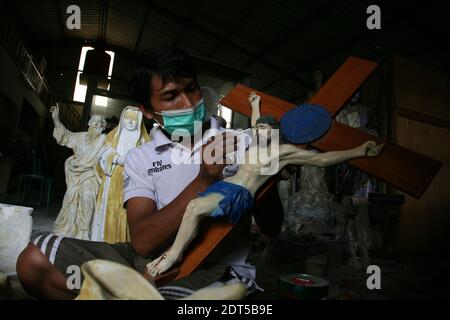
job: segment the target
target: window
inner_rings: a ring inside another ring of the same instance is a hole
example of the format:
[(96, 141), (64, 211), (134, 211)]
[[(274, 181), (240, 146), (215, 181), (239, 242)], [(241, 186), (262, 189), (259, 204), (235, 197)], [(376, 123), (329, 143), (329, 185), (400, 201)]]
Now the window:
[[(87, 86), (80, 84), (80, 76), (83, 70), (85, 62), (86, 54), (89, 50), (93, 50), (95, 48), (87, 46), (83, 46), (81, 50), (80, 61), (79, 61), (77, 77), (75, 87), (74, 93), (73, 100), (84, 103), (86, 98)], [(101, 96), (94, 96), (94, 104), (100, 106), (107, 107), (108, 103), (108, 98)], [(110, 55), (111, 59), (108, 72), (108, 79), (111, 79), (114, 61), (115, 53), (112, 51), (106, 51), (106, 53)], [(108, 91), (110, 86), (108, 86)]]

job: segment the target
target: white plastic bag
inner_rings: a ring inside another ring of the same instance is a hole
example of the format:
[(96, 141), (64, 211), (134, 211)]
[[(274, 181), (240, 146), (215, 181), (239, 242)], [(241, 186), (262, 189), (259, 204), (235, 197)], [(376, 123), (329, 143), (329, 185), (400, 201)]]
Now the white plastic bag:
[(32, 220), (31, 214), (34, 210), (32, 208), (9, 205), (5, 204), (0, 204), (0, 272), (4, 272), (8, 275), (16, 274), (16, 262), (19, 255), (29, 242), (31, 237), (33, 221)]

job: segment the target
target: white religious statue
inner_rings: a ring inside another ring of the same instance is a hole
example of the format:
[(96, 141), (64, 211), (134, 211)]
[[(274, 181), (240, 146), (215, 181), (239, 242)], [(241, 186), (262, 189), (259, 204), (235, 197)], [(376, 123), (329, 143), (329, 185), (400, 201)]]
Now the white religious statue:
[(118, 126), (111, 131), (107, 136), (100, 154), (99, 163), (101, 178), (101, 186), (98, 195), (95, 213), (92, 221), (91, 240), (96, 241), (105, 241), (111, 243), (130, 241), (126, 211), (123, 207), (123, 198), (124, 180), (123, 176), (125, 155), (132, 149), (149, 141), (149, 137), (143, 121), (143, 116), (137, 107), (132, 106), (128, 106), (122, 111), (120, 121)]
[[(146, 279), (139, 273), (135, 270), (121, 264), (105, 260), (93, 260), (83, 264), (81, 270), (84, 276), (84, 280), (76, 300), (164, 300), (163, 296), (159, 293), (154, 282)], [(181, 300), (235, 300), (242, 299), (246, 296), (247, 288), (245, 284), (240, 283), (231, 284), (217, 287), (203, 288), (184, 298)], [(192, 314), (189, 310), (194, 307), (187, 307), (185, 314)]]
[(67, 189), (63, 201), (62, 207), (56, 220), (53, 232), (58, 235), (76, 238), (86, 240), (90, 240), (90, 229), (93, 215), (95, 211), (96, 200), (100, 184), (100, 178), (96, 170), (98, 159), (106, 136), (102, 132), (106, 126), (106, 122), (103, 116), (99, 115), (92, 115), (88, 123), (89, 128), (87, 132), (72, 132), (65, 128), (59, 119), (59, 110), (58, 106), (53, 106), (50, 110), (55, 126), (53, 135), (58, 144), (65, 146), (72, 149), (74, 154), (65, 161), (65, 174)]
[[(368, 141), (356, 148), (343, 151), (337, 151), (322, 153), (317, 153), (301, 149), (291, 144), (280, 144), (278, 152), (263, 150), (271, 144), (279, 142), (270, 140), (278, 133), (270, 129), (275, 127), (273, 122), (259, 123), (261, 119), (255, 120), (259, 114), (260, 98), (254, 93), (250, 93), (249, 100), (253, 113), (258, 113), (252, 119), (252, 128), (256, 123), (256, 128), (252, 129), (256, 138), (245, 153), (245, 161), (234, 176), (228, 177), (213, 184), (197, 198), (190, 201), (185, 212), (178, 232), (174, 242), (170, 249), (158, 258), (147, 264), (148, 275), (155, 277), (167, 270), (181, 259), (187, 247), (197, 235), (199, 222), (203, 218), (209, 216), (214, 217), (225, 216), (233, 223), (237, 223), (244, 212), (252, 207), (254, 196), (258, 189), (274, 175), (288, 165), (312, 165), (322, 167), (329, 166), (355, 158), (362, 157), (374, 157), (380, 154), (384, 145), (378, 145), (372, 141)], [(280, 165), (268, 175), (269, 168), (273, 168), (273, 161)], [(255, 157), (255, 155), (268, 155), (265, 157)], [(262, 118), (270, 118), (266, 116)]]

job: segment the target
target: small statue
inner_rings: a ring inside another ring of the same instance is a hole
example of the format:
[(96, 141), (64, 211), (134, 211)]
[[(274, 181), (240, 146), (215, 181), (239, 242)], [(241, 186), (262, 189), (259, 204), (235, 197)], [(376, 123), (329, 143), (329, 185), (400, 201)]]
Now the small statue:
[[(170, 249), (158, 258), (147, 264), (148, 275), (155, 277), (164, 272), (180, 260), (187, 247), (197, 235), (199, 222), (203, 218), (209, 216), (214, 217), (225, 216), (233, 223), (237, 223), (245, 212), (252, 207), (255, 193), (272, 176), (288, 165), (312, 165), (323, 167), (332, 165), (358, 157), (374, 157), (380, 154), (384, 145), (377, 145), (372, 141), (368, 141), (360, 146), (350, 150), (320, 153), (303, 150), (291, 144), (281, 144), (278, 152), (262, 152), (261, 148), (266, 148), (274, 135), (272, 130), (278, 126), (273, 123), (274, 118), (265, 116), (266, 121), (261, 121), (252, 116), (252, 124), (256, 123), (256, 128), (253, 128), (256, 138), (245, 154), (245, 161), (234, 176), (228, 177), (211, 185), (198, 198), (191, 200), (187, 206), (185, 213), (174, 243)], [(253, 113), (259, 113), (260, 97), (254, 93), (250, 93), (249, 100)], [(257, 161), (249, 161), (254, 154), (264, 154), (269, 155), (262, 159), (258, 156)], [(267, 169), (273, 167), (273, 161), (279, 161), (278, 170), (272, 170), (269, 175)]]
[(65, 161), (65, 173), (67, 189), (63, 201), (62, 207), (55, 222), (54, 230), (54, 234), (86, 240), (90, 240), (90, 228), (93, 214), (95, 212), (96, 200), (100, 184), (100, 179), (96, 171), (96, 167), (105, 136), (102, 132), (106, 126), (106, 122), (103, 116), (99, 115), (92, 115), (88, 123), (89, 128), (87, 132), (72, 132), (65, 128), (59, 119), (59, 106), (53, 106), (50, 110), (55, 126), (53, 135), (57, 143), (63, 146), (73, 149), (74, 154)]
[(110, 243), (125, 242), (130, 240), (128, 228), (126, 211), (123, 207), (123, 193), (124, 185), (123, 176), (125, 156), (129, 150), (149, 141), (149, 137), (143, 121), (143, 116), (137, 107), (127, 106), (122, 112), (120, 121), (118, 126), (111, 131), (107, 136), (100, 154), (99, 163), (101, 179), (101, 185), (97, 200), (96, 210), (92, 221), (91, 240), (96, 241), (105, 241)]

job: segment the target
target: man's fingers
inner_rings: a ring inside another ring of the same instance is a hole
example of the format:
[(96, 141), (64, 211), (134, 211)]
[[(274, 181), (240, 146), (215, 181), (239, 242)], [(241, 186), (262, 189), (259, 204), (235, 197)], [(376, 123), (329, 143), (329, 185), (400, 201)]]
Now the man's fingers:
[(208, 163), (224, 164), (226, 162), (227, 154), (233, 153), (233, 152), (237, 151), (237, 135), (234, 133), (228, 132), (212, 137), (208, 143), (204, 146), (204, 150), (203, 159), (209, 159)]

